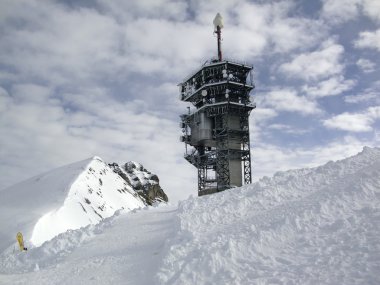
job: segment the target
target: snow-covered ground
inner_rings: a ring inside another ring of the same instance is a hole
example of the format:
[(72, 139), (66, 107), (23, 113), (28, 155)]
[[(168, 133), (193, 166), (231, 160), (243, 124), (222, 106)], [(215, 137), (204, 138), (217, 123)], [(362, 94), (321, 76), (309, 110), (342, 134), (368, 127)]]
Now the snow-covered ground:
[(96, 224), (104, 218), (110, 217), (118, 210), (122, 208), (129, 210), (146, 206), (131, 186), (98, 157), (94, 157), (69, 165), (65, 166), (37, 176), (8, 188), (0, 191), (0, 252), (12, 244), (17, 232), (21, 231), (26, 240), (37, 246), (61, 233), (65, 232), (69, 229), (77, 229), (92, 224)]
[(175, 211), (176, 207), (164, 206), (154, 208), (150, 207), (140, 210), (122, 214), (118, 212), (115, 216), (108, 218), (96, 225), (90, 225), (85, 228), (68, 232), (60, 235), (52, 240), (45, 243), (40, 247), (34, 248), (26, 252), (20, 252), (10, 253), (0, 256), (0, 284), (112, 284), (141, 284), (148, 285), (155, 284), (154, 278), (161, 260), (166, 239), (174, 235)]
[(380, 149), (365, 148), (363, 152), (354, 157), (312, 169), (304, 169), (278, 173), (272, 178), (265, 178), (252, 185), (204, 197), (190, 199), (180, 204), (178, 211), (180, 226), (159, 271), (159, 279), (162, 284), (380, 284)]
[(163, 205), (125, 212), (119, 212), (95, 225), (63, 233), (47, 242), (26, 252), (14, 252), (7, 250), (0, 254), (0, 284), (380, 284), (380, 148), (366, 148), (356, 156), (311, 169), (303, 169), (277, 173), (273, 178), (264, 178), (254, 184), (207, 196), (193, 198), (180, 202), (178, 206)]

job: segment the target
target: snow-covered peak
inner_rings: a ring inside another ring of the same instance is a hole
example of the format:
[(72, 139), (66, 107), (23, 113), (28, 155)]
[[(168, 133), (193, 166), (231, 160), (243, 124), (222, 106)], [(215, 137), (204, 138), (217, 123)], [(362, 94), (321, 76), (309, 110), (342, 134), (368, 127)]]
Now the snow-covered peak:
[(131, 210), (136, 208), (145, 206), (144, 202), (133, 188), (121, 176), (115, 173), (100, 157), (95, 157), (61, 167), (10, 187), (0, 192), (0, 224), (2, 228), (0, 234), (0, 251), (14, 242), (16, 233), (20, 231), (24, 234), (25, 239), (31, 241), (33, 245), (38, 245), (69, 229), (76, 229), (90, 224), (94, 224), (105, 218), (114, 214), (116, 210), (121, 209)]
[(168, 198), (164, 191), (161, 188), (159, 184), (159, 179), (157, 175), (152, 173), (143, 167), (143, 165), (134, 161), (130, 161), (121, 166), (116, 163), (109, 164), (113, 171), (119, 174), (128, 184), (132, 186), (135, 191), (141, 196), (148, 205), (151, 205), (157, 202), (167, 202)]
[(34, 245), (39, 245), (43, 242), (52, 238), (58, 234), (64, 232), (68, 229), (76, 229), (91, 224), (96, 224), (101, 220), (114, 214), (116, 210), (121, 209), (131, 210), (138, 207), (143, 207), (144, 203), (136, 192), (118, 175), (111, 170), (109, 166), (98, 157), (93, 157), (81, 173), (77, 177), (68, 190), (66, 198), (62, 206), (47, 213), (39, 220), (34, 228), (31, 240)]

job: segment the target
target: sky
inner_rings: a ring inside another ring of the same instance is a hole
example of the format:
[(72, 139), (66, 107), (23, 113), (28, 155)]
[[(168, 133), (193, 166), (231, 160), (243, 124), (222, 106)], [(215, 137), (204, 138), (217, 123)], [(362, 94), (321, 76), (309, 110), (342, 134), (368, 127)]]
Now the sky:
[(0, 0), (0, 189), (57, 167), (97, 155), (107, 162), (137, 161), (159, 176), (161, 185), (173, 202), (197, 193), (197, 170), (183, 158), (185, 144), (178, 142), (181, 134), (179, 115), (187, 111), (187, 104), (179, 100), (178, 84), (206, 61), (216, 57), (217, 51), (212, 21), (218, 11), (224, 18), (222, 50), (224, 57), (251, 64), (254, 68), (253, 76), (256, 88), (250, 93), (257, 107), (250, 115), (250, 128), (253, 180), (289, 169), (317, 166), (332, 160), (341, 159), (359, 152), (364, 146), (380, 146), (380, 4), (379, 0), (261, 1), (238, 0), (220, 1), (204, 1), (150, 0), (136, 1), (114, 0), (104, 1)]

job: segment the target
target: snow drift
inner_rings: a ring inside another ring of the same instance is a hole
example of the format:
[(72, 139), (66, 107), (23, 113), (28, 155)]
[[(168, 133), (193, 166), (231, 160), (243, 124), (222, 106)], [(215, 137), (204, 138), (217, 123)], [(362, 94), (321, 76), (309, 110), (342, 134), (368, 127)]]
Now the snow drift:
[(159, 284), (380, 284), (380, 148), (371, 149), (366, 147), (362, 153), (350, 158), (311, 169), (303, 169), (276, 173), (273, 178), (264, 178), (255, 184), (205, 197), (190, 199), (181, 203), (178, 210), (178, 232), (169, 245), (158, 276)]
[(295, 170), (277, 173), (271, 178), (266, 177), (251, 185), (197, 198), (191, 198), (182, 202), (176, 207), (164, 205), (155, 208), (151, 207), (126, 213), (117, 211), (115, 215), (102, 221), (98, 224), (63, 233), (42, 245), (27, 252), (4, 252), (0, 254), (0, 284), (136, 284), (140, 285), (161, 284), (335, 284), (380, 284), (380, 148), (365, 148), (358, 155), (336, 162), (331, 162), (316, 168)]

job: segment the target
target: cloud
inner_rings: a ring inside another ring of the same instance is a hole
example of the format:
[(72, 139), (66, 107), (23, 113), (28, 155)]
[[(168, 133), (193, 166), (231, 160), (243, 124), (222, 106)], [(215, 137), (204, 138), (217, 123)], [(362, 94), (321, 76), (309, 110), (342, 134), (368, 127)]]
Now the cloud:
[(257, 107), (253, 112), (253, 116), (254, 120), (257, 120), (257, 122), (261, 123), (276, 117), (278, 114), (274, 109), (268, 108)]
[(270, 129), (282, 132), (288, 134), (297, 135), (301, 135), (310, 132), (310, 130), (300, 129), (290, 125), (282, 124), (272, 124), (267, 127)]
[[(258, 147), (256, 155), (261, 156), (260, 169), (273, 170), (278, 166), (290, 168), (306, 165), (323, 150), (314, 146), (292, 149), (283, 147), (284, 140), (292, 136), (279, 136), (281, 146), (270, 145), (271, 134), (280, 129), (283, 133), (300, 132), (304, 129), (298, 126), (313, 123), (311, 115), (324, 114), (331, 108), (344, 114), (343, 97), (317, 101), (318, 97), (344, 93), (355, 85), (358, 90), (365, 89), (358, 97), (344, 97), (347, 102), (373, 103), (375, 99), (364, 94), (377, 94), (377, 89), (366, 90), (360, 77), (349, 74), (355, 81), (344, 77), (345, 63), (369, 56), (359, 54), (362, 50), (356, 49), (354, 54), (344, 52), (343, 46), (354, 41), (349, 31), (344, 30), (345, 37), (339, 37), (340, 30), (334, 30), (317, 11), (310, 12), (308, 4), (290, 0), (276, 1), (217, 0), (213, 1), (144, 0), (138, 1), (52, 1), (21, 0), (5, 1), (0, 10), (0, 86), (0, 171), (3, 175), (0, 188), (60, 165), (97, 155), (108, 161), (121, 162), (132, 159), (143, 163), (145, 167), (159, 175), (164, 188), (174, 200), (196, 193), (196, 169), (183, 159), (184, 144), (179, 143), (178, 115), (186, 109), (186, 104), (178, 100), (177, 83), (206, 60), (216, 56), (216, 43), (213, 33), (212, 19), (218, 11), (226, 19), (223, 34), (223, 51), (225, 56), (256, 64), (258, 87), (268, 91), (257, 91), (257, 106), (250, 118), (251, 139)], [(375, 2), (361, 0), (359, 13), (366, 13), (375, 21), (374, 7), (367, 11)], [(349, 7), (342, 7), (342, 11), (350, 19), (356, 13)], [(340, 144), (346, 149), (345, 143), (357, 146), (360, 142), (347, 140)], [(325, 101), (339, 102), (339, 106), (333, 105), (326, 107)], [(298, 86), (293, 82), (299, 79), (307, 81)], [(286, 141), (287, 145), (300, 143), (297, 135), (297, 141)], [(321, 141), (327, 139), (321, 129)], [(313, 142), (319, 139), (309, 132)], [(284, 63), (279, 69), (269, 68)], [(364, 22), (365, 31), (371, 27)], [(284, 82), (284, 73), (290, 81)], [(367, 63), (357, 61), (363, 66)]]
[(363, 71), (363, 72), (368, 73), (375, 71), (375, 66), (377, 65), (373, 62), (367, 59), (360, 58), (356, 63)]
[(271, 108), (267, 108), (260, 105), (258, 105), (251, 113), (249, 120), (250, 130), (250, 134), (251, 140), (255, 142), (255, 144), (260, 141), (264, 140), (264, 137), (268, 134), (267, 131), (267, 124), (278, 116), (278, 112), (275, 110)]
[[(239, 22), (239, 29), (243, 26), (251, 30), (255, 30), (257, 34), (264, 36), (270, 48), (275, 52), (283, 53), (298, 49), (305, 49), (312, 46), (320, 41), (326, 34), (326, 29), (319, 21), (313, 20), (299, 15), (295, 16), (291, 13), (298, 7), (291, 1), (278, 1), (261, 5), (248, 2), (242, 2), (236, 6), (236, 14), (240, 16), (237, 18)], [(260, 41), (260, 37), (258, 38), (255, 34), (251, 34), (252, 41)]]
[(279, 112), (281, 111), (288, 112), (295, 112), (304, 115), (317, 114), (321, 112), (317, 103), (311, 100), (304, 96), (299, 96), (295, 90), (287, 89), (277, 89), (261, 94), (257, 97), (256, 101), (261, 105), (265, 107), (269, 107)]
[(375, 31), (366, 31), (360, 32), (359, 37), (358, 39), (354, 41), (354, 43), (355, 47), (360, 48), (366, 48), (375, 49), (380, 52), (380, 29), (379, 29)]
[(320, 97), (333, 96), (338, 95), (344, 92), (353, 88), (353, 86), (357, 83), (353, 80), (345, 80), (343, 76), (335, 76), (326, 80), (319, 82), (315, 85), (310, 86), (308, 85), (303, 86), (302, 91), (308, 95), (309, 96), (316, 98)]
[(344, 66), (341, 61), (344, 51), (344, 47), (341, 45), (336, 43), (332, 40), (326, 40), (318, 50), (311, 52), (298, 55), (291, 61), (283, 64), (280, 66), (279, 70), (288, 77), (299, 78), (303, 79), (307, 81), (314, 80), (319, 80), (328, 78), (332, 76), (341, 74), (344, 69)]
[[(0, 113), (0, 154), (2, 163), (0, 167), (1, 174), (13, 171), (3, 178), (2, 185), (8, 185), (13, 181), (18, 181), (60, 165), (97, 155), (109, 162), (115, 161), (122, 162), (133, 160), (143, 163), (145, 167), (158, 174), (161, 179), (163, 187), (175, 202), (184, 194), (176, 190), (181, 189), (186, 193), (192, 193), (195, 184), (194, 175), (190, 175), (183, 169), (192, 169), (182, 157), (183, 147), (178, 139), (179, 133), (178, 124), (162, 117), (148, 112), (144, 112), (134, 106), (134, 102), (120, 103), (109, 97), (106, 89), (82, 89), (81, 93), (63, 94), (59, 101), (48, 95), (50, 91), (42, 86), (32, 85), (21, 85), (14, 87), (10, 93), (0, 91), (0, 104), (7, 107)], [(28, 90), (34, 90), (32, 95)]]
[[(74, 80), (89, 85), (101, 78), (113, 82), (119, 82), (135, 74), (149, 75), (167, 79), (178, 78), (178, 74), (185, 74), (194, 68), (194, 62), (200, 63), (216, 54), (216, 43), (212, 36), (213, 29), (212, 20), (215, 15), (215, 2), (205, 3), (201, 1), (186, 2), (162, 0), (156, 2), (146, 0), (135, 3), (128, 1), (99, 1), (95, 6), (49, 2), (41, 5), (33, 1), (19, 1), (9, 6), (2, 20), (7, 29), (3, 29), (2, 34), (0, 61), (18, 73), (18, 81), (22, 73), (24, 77), (32, 76), (55, 85), (68, 84)], [(287, 1), (277, 3), (259, 4), (243, 1), (229, 1), (228, 3), (220, 2), (218, 6), (226, 19), (227, 28), (223, 33), (223, 49), (228, 57), (243, 59), (260, 56), (264, 51), (285, 52), (299, 48), (304, 48), (318, 42), (325, 33), (319, 22), (305, 17), (289, 16), (294, 5)], [(11, 23), (15, 22), (24, 23), (18, 27)]]
[(132, 1), (115, 0), (111, 1), (103, 1), (96, 1), (98, 6), (109, 15), (115, 18), (124, 23), (126, 21), (133, 21), (142, 16), (147, 18), (184, 20), (188, 17), (189, 4), (183, 1), (161, 0), (154, 0)]
[(218, 10), (225, 19), (225, 28), (222, 35), (224, 39), (223, 48), (227, 54), (234, 58), (246, 59), (250, 57), (258, 57), (264, 53), (283, 53), (298, 49), (304, 49), (313, 45), (318, 42), (325, 36), (327, 31), (320, 21), (308, 18), (298, 14), (294, 15), (293, 11), (297, 8), (293, 1), (271, 1), (257, 3), (250, 1), (244, 1), (235, 0), (231, 1), (190, 1), (189, 9), (194, 15), (194, 21), (201, 24), (207, 30), (213, 18)]
[(379, 81), (375, 81), (371, 83), (370, 87), (365, 89), (361, 92), (359, 94), (353, 95), (348, 95), (344, 97), (344, 101), (347, 103), (355, 103), (353, 104), (362, 103), (366, 103), (364, 102), (375, 104), (380, 104), (380, 99), (379, 95), (380, 89), (380, 79)]
[[(0, 46), (3, 51), (0, 56), (1, 63), (10, 68), (13, 72), (18, 74), (18, 79), (32, 78), (55, 85), (81, 81), (83, 84), (97, 80), (103, 75), (112, 73), (117, 74), (120, 56), (119, 48), (122, 28), (112, 19), (98, 13), (92, 9), (85, 8), (74, 10), (63, 9), (60, 5), (48, 2), (41, 6), (35, 1), (20, 1), (9, 9), (13, 13), (4, 20), (7, 28), (2, 31)], [(20, 26), (11, 25), (12, 21), (21, 22)]]
[(376, 0), (342, 0), (338, 1), (330, 0), (324, 0), (321, 13), (323, 18), (329, 23), (336, 24), (341, 24), (358, 18), (362, 14), (368, 17), (376, 22), (380, 20), (380, 3)]
[(379, 1), (375, 0), (363, 0), (362, 3), (363, 10), (364, 14), (371, 18), (372, 20), (376, 21), (380, 21), (380, 5)]
[(369, 101), (374, 99), (378, 97), (378, 94), (376, 93), (362, 93), (364, 94), (354, 95), (349, 95), (344, 97), (345, 102), (348, 103), (357, 103)]
[(11, 104), (11, 99), (7, 90), (6, 90), (0, 86), (0, 117), (3, 112), (5, 112), (9, 107), (10, 102)]
[(351, 132), (368, 132), (373, 130), (372, 125), (376, 120), (380, 118), (380, 106), (373, 107), (369, 107), (366, 111), (358, 113), (349, 113), (347, 112), (334, 116), (331, 118), (323, 121), (323, 125), (328, 128), (334, 129), (338, 129)]
[(321, 12), (326, 21), (335, 24), (346, 22), (355, 19), (359, 14), (359, 8), (362, 0), (342, 0), (338, 1), (330, 0), (324, 0), (322, 10)]

